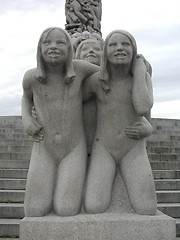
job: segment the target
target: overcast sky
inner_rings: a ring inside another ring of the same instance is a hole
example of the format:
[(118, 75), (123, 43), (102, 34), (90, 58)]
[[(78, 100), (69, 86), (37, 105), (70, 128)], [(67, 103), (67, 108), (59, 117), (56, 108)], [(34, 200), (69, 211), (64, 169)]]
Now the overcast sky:
[[(123, 29), (132, 33), (137, 41), (138, 49), (138, 53), (142, 53), (151, 64), (153, 69), (153, 74), (154, 98), (155, 102), (152, 111), (152, 117), (159, 118), (169, 118), (180, 119), (180, 0), (153, 0), (149, 1), (145, 0), (102, 0), (102, 22), (101, 20), (103, 38), (105, 38), (110, 31), (117, 29)], [(38, 40), (40, 35), (45, 28), (55, 26), (64, 28), (65, 24), (65, 13), (64, 8), (66, 0), (0, 0), (0, 27), (1, 31), (0, 46), (0, 115), (20, 115), (20, 109), (22, 93), (22, 79), (24, 74), (28, 69), (36, 67), (36, 52)]]

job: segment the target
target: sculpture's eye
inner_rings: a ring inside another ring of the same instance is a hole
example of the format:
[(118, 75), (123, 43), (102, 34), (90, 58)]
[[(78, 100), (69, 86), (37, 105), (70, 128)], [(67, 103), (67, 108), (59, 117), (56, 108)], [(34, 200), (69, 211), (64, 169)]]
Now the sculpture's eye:
[(109, 43), (109, 47), (113, 47), (117, 45), (117, 43), (113, 42), (111, 43)]
[(126, 47), (130, 46), (130, 43), (128, 42), (123, 42), (122, 45)]
[(48, 39), (45, 39), (43, 42), (43, 44), (47, 45), (51, 43), (52, 42)]
[(56, 42), (57, 44), (62, 46), (66, 45), (66, 42), (65, 42), (61, 40), (57, 40)]
[(84, 47), (83, 46), (82, 51), (87, 51), (88, 49), (87, 45), (86, 47)]

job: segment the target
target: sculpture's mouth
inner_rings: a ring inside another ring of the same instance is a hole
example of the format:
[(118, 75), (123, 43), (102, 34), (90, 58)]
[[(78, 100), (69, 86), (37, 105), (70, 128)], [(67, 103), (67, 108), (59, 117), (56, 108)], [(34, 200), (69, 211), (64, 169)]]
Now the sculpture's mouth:
[(88, 58), (96, 58), (96, 55), (94, 54), (89, 54), (85, 57)]
[(60, 54), (60, 52), (56, 51), (51, 51), (47, 54), (51, 56), (52, 56), (56, 57), (54, 56), (59, 56)]
[(119, 52), (115, 54), (115, 57), (119, 57), (124, 58), (128, 55), (125, 54), (127, 53)]

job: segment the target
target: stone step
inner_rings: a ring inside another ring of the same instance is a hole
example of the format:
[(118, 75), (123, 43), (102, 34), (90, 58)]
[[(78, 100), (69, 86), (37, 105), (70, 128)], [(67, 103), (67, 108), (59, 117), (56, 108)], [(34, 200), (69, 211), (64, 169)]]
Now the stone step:
[(16, 126), (20, 127), (18, 126), (22, 127), (22, 117), (20, 116), (0, 116), (0, 126), (3, 127), (1, 126), (6, 127), (18, 127)]
[(5, 238), (1, 238), (0, 236), (0, 240), (19, 240), (19, 238), (15, 237)]
[(0, 144), (0, 152), (12, 153), (13, 152), (24, 152), (31, 153), (32, 149), (32, 146), (28, 145), (30, 146), (27, 145), (27, 146), (20, 145), (22, 146), (16, 146), (18, 145), (14, 146), (10, 146), (6, 145), (7, 146), (1, 146)]
[(0, 214), (1, 218), (9, 218), (13, 219), (15, 218), (22, 219), (24, 216), (24, 208), (22, 203), (0, 203)]
[(157, 147), (152, 146), (154, 147), (147, 147), (147, 152), (149, 153), (164, 154), (180, 154), (180, 147), (163, 147), (155, 146)]
[[(1, 218), (0, 221), (0, 236), (3, 237), (3, 236), (7, 238), (7, 237), (18, 237), (19, 235), (19, 227), (20, 219), (5, 219)], [(10, 238), (12, 239), (14, 238)]]
[(158, 203), (158, 210), (159, 210), (167, 215), (172, 217), (175, 218), (180, 218), (180, 203)]
[(165, 140), (172, 141), (170, 140), (176, 141), (180, 141), (180, 135), (176, 134), (178, 135), (173, 135), (173, 131), (170, 135), (170, 132), (168, 135), (167, 133), (165, 134), (160, 133), (162, 134), (152, 134), (148, 139), (152, 141), (153, 140), (157, 141), (155, 140), (162, 140), (160, 141)]
[(165, 135), (169, 137), (170, 136), (179, 136), (180, 134), (180, 129), (179, 131), (178, 127), (176, 127), (176, 131), (174, 128), (168, 128), (164, 127), (164, 130), (158, 130), (154, 129), (151, 136), (150, 135), (150, 139), (152, 135), (152, 139), (156, 134), (157, 136), (164, 135)]
[(156, 191), (157, 198), (157, 202), (160, 203), (176, 203), (180, 202), (180, 190), (165, 190), (161, 191)]
[(32, 139), (15, 140), (11, 140), (13, 139), (9, 140), (0, 140), (0, 146), (32, 146), (33, 144), (33, 143)]
[(12, 178), (19, 179), (23, 179), (27, 178), (28, 169), (0, 169), (0, 178)]
[(155, 186), (157, 191), (160, 190), (180, 190), (180, 179), (160, 179), (153, 181), (155, 182)]
[(147, 148), (148, 147), (179, 147), (180, 144), (179, 141), (174, 141), (170, 140), (172, 141), (164, 140), (165, 141), (161, 140), (150, 140), (150, 139), (149, 137), (146, 141)]
[(153, 170), (180, 170), (180, 161), (150, 161), (151, 166)]
[(180, 161), (180, 154), (170, 154), (166, 153), (168, 154), (164, 153), (159, 154), (157, 153), (148, 153), (149, 160), (152, 161)]
[(31, 153), (29, 152), (8, 152), (10, 153), (6, 152), (0, 152), (0, 159), (7, 160), (23, 160), (30, 159)]
[(179, 236), (179, 238), (176, 239), (180, 239), (180, 222), (180, 218), (175, 218), (176, 222), (176, 235)]
[(6, 238), (1, 238), (0, 236), (0, 240), (18, 240), (20, 239), (16, 237), (12, 237), (8, 238), (10, 237)]
[(26, 134), (24, 129), (22, 128), (24, 127), (20, 128), (15, 128), (17, 127), (12, 128), (4, 127), (0, 127), (0, 134), (5, 134), (12, 133), (10, 134), (15, 133), (22, 133)]
[(151, 171), (153, 172), (154, 179), (176, 179), (180, 178), (180, 170), (155, 170)]
[(18, 140), (31, 139), (31, 137), (24, 133), (17, 133), (9, 134), (11, 133), (6, 134), (0, 133), (0, 140)]
[(0, 190), (0, 202), (3, 203), (20, 203), (24, 202), (25, 190)]
[(28, 169), (29, 167), (29, 160), (0, 160), (0, 168), (3, 169)]
[(151, 123), (153, 126), (153, 127), (158, 126), (162, 126), (160, 127), (165, 126), (169, 126), (167, 127), (174, 126), (180, 126), (180, 120), (178, 119), (170, 119), (156, 118), (152, 118)]
[(3, 190), (24, 190), (26, 186), (26, 179), (6, 179), (0, 178), (0, 189)]
[(175, 131), (180, 132), (180, 126), (173, 126), (175, 125), (171, 126), (166, 126), (168, 125), (164, 126), (158, 125), (154, 125), (153, 128), (153, 132), (160, 132), (160, 133), (164, 131), (177, 132)]

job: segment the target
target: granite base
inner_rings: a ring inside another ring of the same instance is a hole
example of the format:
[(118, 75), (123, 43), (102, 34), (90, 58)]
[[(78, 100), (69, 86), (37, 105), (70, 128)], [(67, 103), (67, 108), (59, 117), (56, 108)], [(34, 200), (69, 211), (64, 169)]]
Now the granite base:
[(158, 211), (157, 216), (152, 216), (138, 215), (133, 213), (125, 214), (114, 213), (92, 214), (93, 215), (82, 214), (72, 217), (59, 217), (52, 214), (45, 217), (26, 217), (21, 221), (20, 226), (20, 240), (176, 240), (175, 220), (165, 215)]

